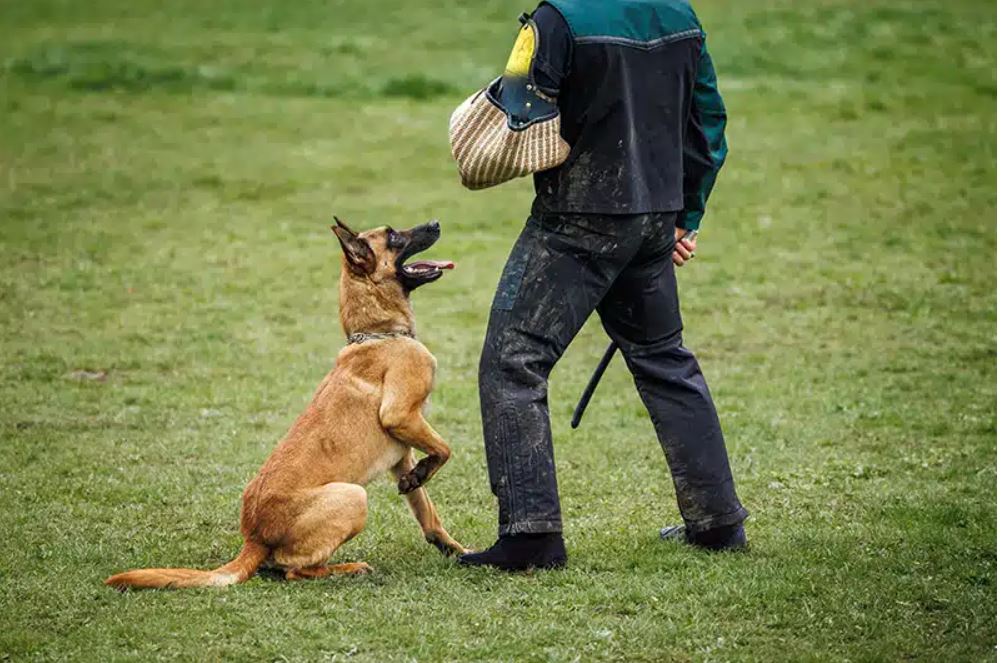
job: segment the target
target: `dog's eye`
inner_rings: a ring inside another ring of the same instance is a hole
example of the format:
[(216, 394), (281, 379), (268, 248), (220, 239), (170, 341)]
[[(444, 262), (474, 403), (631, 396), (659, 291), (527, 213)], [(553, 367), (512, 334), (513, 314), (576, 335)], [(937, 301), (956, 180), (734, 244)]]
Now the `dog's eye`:
[(394, 230), (390, 229), (388, 232), (387, 243), (389, 247), (394, 248), (399, 248), (403, 246), (405, 242), (403, 236), (398, 233)]

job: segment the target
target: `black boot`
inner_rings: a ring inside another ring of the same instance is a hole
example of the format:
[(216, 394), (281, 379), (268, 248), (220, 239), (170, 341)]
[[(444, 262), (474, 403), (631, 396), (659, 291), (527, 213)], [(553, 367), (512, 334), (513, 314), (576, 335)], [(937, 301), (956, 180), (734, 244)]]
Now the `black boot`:
[(567, 556), (562, 534), (558, 532), (522, 534), (503, 536), (490, 548), (482, 552), (464, 554), (458, 557), (458, 564), (468, 566), (490, 566), (507, 571), (523, 571), (531, 568), (548, 569), (560, 568), (566, 565)]
[(747, 541), (743, 523), (731, 526), (727, 526), (696, 533), (691, 533), (682, 525), (669, 526), (660, 530), (660, 538), (664, 540), (680, 541), (709, 550), (720, 551), (726, 550), (730, 551), (743, 550), (747, 548)]

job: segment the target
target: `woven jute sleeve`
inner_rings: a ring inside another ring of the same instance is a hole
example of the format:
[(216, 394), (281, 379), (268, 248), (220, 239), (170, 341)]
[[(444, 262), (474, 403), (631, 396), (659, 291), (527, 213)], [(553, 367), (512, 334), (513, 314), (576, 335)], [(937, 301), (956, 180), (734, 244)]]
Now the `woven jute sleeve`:
[(522, 129), (514, 130), (508, 124), (506, 114), (489, 99), (486, 90), (480, 90), (457, 107), (450, 118), (449, 133), (452, 155), (456, 162), (463, 186), (473, 190), (491, 187), (515, 178), (556, 167), (565, 161), (570, 152), (570, 145), (560, 136), (560, 119), (558, 114), (553, 118), (536, 122)]

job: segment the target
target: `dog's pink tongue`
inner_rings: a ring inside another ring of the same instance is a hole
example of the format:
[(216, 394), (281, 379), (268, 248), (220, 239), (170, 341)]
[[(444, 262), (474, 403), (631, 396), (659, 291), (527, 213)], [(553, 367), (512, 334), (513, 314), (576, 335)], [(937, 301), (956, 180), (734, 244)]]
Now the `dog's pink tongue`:
[(426, 269), (435, 268), (443, 270), (449, 270), (454, 269), (454, 263), (451, 261), (416, 261), (409, 264), (409, 267), (420, 269)]

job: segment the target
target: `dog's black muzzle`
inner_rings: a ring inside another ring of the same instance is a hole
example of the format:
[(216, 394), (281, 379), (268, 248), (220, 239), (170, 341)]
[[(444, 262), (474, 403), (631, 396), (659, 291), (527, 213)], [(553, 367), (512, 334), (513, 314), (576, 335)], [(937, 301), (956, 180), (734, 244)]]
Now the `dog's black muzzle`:
[(427, 223), (399, 233), (407, 239), (407, 243), (398, 256), (396, 264), (397, 270), (397, 277), (406, 290), (410, 291), (422, 285), (436, 280), (442, 276), (443, 270), (452, 269), (454, 265), (448, 261), (416, 261), (406, 264), (409, 258), (431, 247), (440, 237), (441, 233), (440, 224), (436, 219)]

